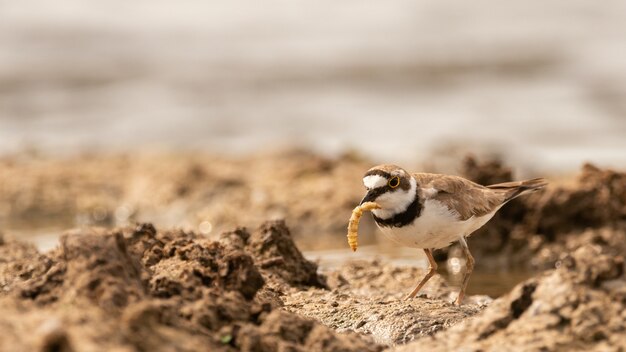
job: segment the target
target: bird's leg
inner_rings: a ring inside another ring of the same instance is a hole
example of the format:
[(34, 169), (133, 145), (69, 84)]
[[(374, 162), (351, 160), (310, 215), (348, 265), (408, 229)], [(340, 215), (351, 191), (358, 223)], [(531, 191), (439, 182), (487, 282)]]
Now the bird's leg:
[(464, 297), (466, 288), (468, 284), (470, 276), (473, 270), (474, 266), (474, 259), (470, 252), (466, 241), (464, 237), (459, 241), (462, 246), (463, 251), (466, 257), (466, 270), (463, 279), (461, 289), (457, 298), (455, 302), (456, 305), (460, 305)]
[(428, 259), (429, 263), (429, 271), (425, 276), (413, 290), (409, 295), (407, 295), (405, 299), (413, 299), (416, 295), (426, 283), (436, 272), (438, 266), (432, 254), (432, 249), (423, 249)]

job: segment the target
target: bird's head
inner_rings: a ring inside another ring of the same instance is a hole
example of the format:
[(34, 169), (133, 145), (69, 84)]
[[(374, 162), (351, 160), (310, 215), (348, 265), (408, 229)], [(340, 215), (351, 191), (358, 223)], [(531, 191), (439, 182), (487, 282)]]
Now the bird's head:
[(393, 165), (379, 165), (368, 170), (363, 177), (363, 182), (367, 190), (366, 196), (362, 199), (361, 204), (365, 202), (375, 202), (380, 205), (381, 209), (374, 210), (374, 214), (381, 218), (387, 218), (404, 211), (409, 206), (416, 196), (416, 181), (410, 174), (400, 167)]

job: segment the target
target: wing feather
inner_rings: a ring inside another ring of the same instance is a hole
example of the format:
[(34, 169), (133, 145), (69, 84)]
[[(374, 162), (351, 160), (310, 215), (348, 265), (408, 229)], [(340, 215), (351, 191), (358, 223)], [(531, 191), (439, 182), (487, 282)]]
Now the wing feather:
[(466, 220), (474, 216), (478, 217), (488, 214), (495, 210), (506, 201), (506, 192), (498, 189), (491, 189), (468, 180), (461, 177), (448, 175), (423, 173), (413, 174), (423, 192), (423, 196), (427, 199), (431, 199), (439, 201), (449, 209), (459, 214), (460, 220)]

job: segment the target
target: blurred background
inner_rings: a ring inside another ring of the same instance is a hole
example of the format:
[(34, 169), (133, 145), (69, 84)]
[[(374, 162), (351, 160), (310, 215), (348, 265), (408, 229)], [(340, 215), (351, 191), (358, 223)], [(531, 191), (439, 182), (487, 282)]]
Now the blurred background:
[(299, 1), (229, 2), (132, 0), (94, 1), (79, 0), (47, 1), (0, 1), (0, 153), (6, 154), (30, 148), (51, 153), (133, 150), (140, 148), (163, 150), (207, 150), (220, 153), (247, 153), (263, 148), (297, 145), (330, 155), (353, 148), (378, 161), (419, 162), (432, 160), (434, 155), (458, 148), (499, 153), (516, 165), (557, 172), (574, 171), (585, 159), (612, 166), (626, 165), (626, 4), (620, 1), (593, 2), (585, 1), (427, 1)]
[[(308, 250), (331, 250), (311, 255), (337, 262), (346, 258), (345, 227), (350, 211), (362, 196), (361, 173), (375, 163), (398, 163), (412, 170), (459, 172), (459, 158), (469, 153), (503, 160), (514, 169), (513, 177), (572, 175), (588, 160), (601, 167), (626, 168), (626, 3), (619, 1), (525, 1), (505, 2), (493, 0), (303, 1), (286, 0), (209, 2), (205, 1), (110, 0), (0, 1), (0, 230), (13, 237), (30, 239), (43, 249), (52, 248), (60, 232), (73, 227), (130, 225), (136, 221), (150, 221), (161, 227), (179, 226), (213, 235), (240, 225), (252, 226), (267, 218), (286, 218), (301, 247)], [(374, 236), (372, 221), (363, 224), (364, 245), (389, 242)], [(414, 264), (415, 251), (393, 248), (393, 255)], [(488, 282), (516, 283), (528, 273), (517, 276), (511, 268), (508, 281), (486, 276)], [(386, 252), (379, 247), (364, 247), (358, 254), (367, 257)], [(320, 234), (333, 239), (319, 242)], [(325, 202), (303, 203), (307, 198)]]

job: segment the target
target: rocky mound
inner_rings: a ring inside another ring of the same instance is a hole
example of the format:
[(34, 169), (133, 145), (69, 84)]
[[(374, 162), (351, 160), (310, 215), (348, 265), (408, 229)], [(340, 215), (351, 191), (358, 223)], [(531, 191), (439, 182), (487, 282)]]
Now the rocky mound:
[(339, 334), (315, 321), (283, 311), (256, 294), (269, 282), (278, 281), (273, 287), (324, 287), (323, 279), (317, 275), (315, 265), (304, 259), (291, 240), (283, 222), (273, 222), (265, 224), (251, 235), (241, 229), (216, 242), (195, 234), (181, 231), (157, 232), (150, 224), (131, 229), (99, 233), (95, 231), (64, 235), (59, 248), (43, 255), (29, 246), (13, 242), (0, 244), (0, 308), (3, 312), (0, 321), (3, 337), (0, 341), (0, 350), (61, 351), (108, 350), (245, 351), (379, 351), (381, 347), (354, 334)]
[(419, 297), (405, 302), (402, 297), (424, 273), (421, 269), (393, 266), (375, 260), (349, 263), (336, 270), (319, 275), (315, 264), (306, 260), (295, 246), (284, 222), (266, 222), (253, 233), (241, 228), (224, 234), (216, 241), (185, 231), (159, 231), (147, 224), (115, 231), (93, 230), (63, 235), (59, 248), (47, 253), (39, 253), (32, 246), (10, 241), (0, 241), (0, 328), (3, 334), (0, 350), (55, 351), (111, 350), (130, 351), (197, 351), (380, 351), (388, 346), (402, 350), (497, 350), (522, 347), (528, 350), (617, 350), (626, 343), (626, 274), (623, 257), (616, 256), (600, 245), (586, 245), (558, 258), (558, 268), (525, 281), (508, 294), (494, 301), (484, 297), (469, 297), (461, 307), (451, 304), (454, 296), (441, 277), (434, 276)]
[(616, 257), (603, 253), (602, 247), (586, 245), (580, 248), (571, 255), (563, 255), (558, 268), (519, 284), (508, 294), (496, 300), (480, 314), (432, 337), (424, 338), (397, 349), (397, 351), (413, 351), (417, 350), (434, 351), (466, 350), (473, 351), (525, 350), (530, 351), (617, 351), (626, 346), (626, 279), (623, 257)]

